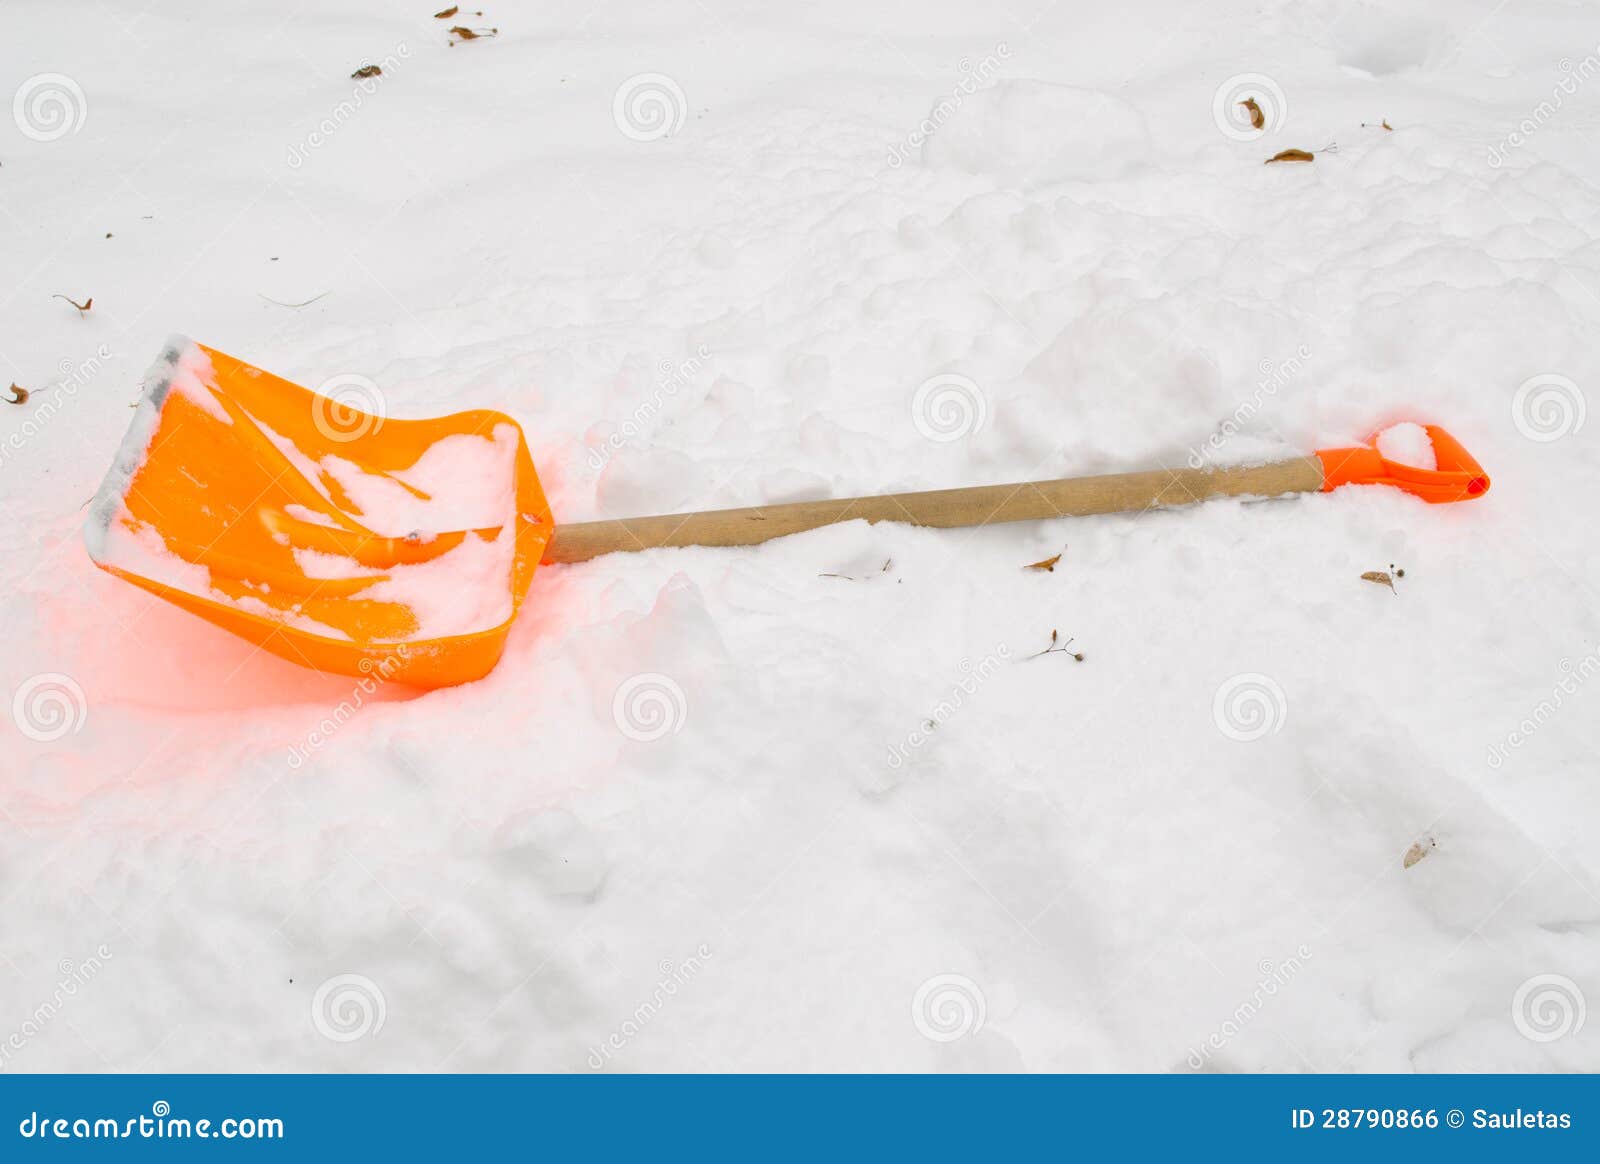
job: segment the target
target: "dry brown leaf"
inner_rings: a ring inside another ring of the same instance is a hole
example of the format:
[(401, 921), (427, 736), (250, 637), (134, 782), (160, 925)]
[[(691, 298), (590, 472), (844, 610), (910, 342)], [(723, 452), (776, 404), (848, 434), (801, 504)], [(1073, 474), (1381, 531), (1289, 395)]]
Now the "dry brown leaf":
[(1308, 163), (1313, 161), (1315, 155), (1308, 151), (1297, 149), (1286, 149), (1266, 160), (1265, 164), (1285, 162), (1301, 162)]
[(455, 16), (459, 11), (459, 6), (453, 6), (444, 10), (434, 14), (434, 19), (448, 19)]
[(1045, 572), (1053, 572), (1055, 566), (1061, 559), (1063, 553), (1058, 553), (1051, 557), (1025, 565), (1024, 569), (1035, 570)]
[(1263, 112), (1255, 99), (1251, 97), (1240, 103), (1248, 112), (1252, 126), (1258, 130), (1263, 129), (1265, 125), (1265, 118)]
[(10, 390), (13, 395), (5, 402), (15, 405), (20, 405), (25, 404), (31, 395), (31, 391), (13, 382), (10, 386)]
[(378, 66), (369, 64), (360, 68), (351, 75), (352, 79), (363, 79), (381, 75), (383, 70)]
[(81, 313), (86, 313), (92, 308), (93, 302), (93, 298), (91, 297), (81, 304), (66, 295), (56, 294), (54, 298), (62, 299), (70, 304), (74, 307)]
[(1430, 837), (1426, 843), (1419, 841), (1412, 844), (1403, 857), (1403, 868), (1410, 868), (1425, 858), (1436, 845), (1436, 841)]
[(1398, 593), (1395, 589), (1392, 575), (1387, 571), (1367, 571), (1360, 575), (1360, 579), (1381, 585), (1386, 585), (1393, 592)]
[(1387, 122), (1386, 118), (1381, 121), (1381, 125), (1384, 130), (1392, 132), (1394, 128)]
[(480, 29), (476, 30), (462, 26), (454, 26), (448, 31), (462, 40), (471, 40), (483, 37), (490, 37), (498, 35), (498, 28)]

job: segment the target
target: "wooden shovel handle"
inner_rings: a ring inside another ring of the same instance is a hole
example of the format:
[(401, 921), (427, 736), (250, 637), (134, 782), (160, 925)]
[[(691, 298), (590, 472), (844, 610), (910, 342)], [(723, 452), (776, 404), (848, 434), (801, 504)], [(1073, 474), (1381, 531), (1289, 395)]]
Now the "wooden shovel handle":
[(581, 562), (611, 552), (667, 547), (749, 545), (843, 521), (862, 519), (948, 528), (1176, 506), (1216, 497), (1248, 495), (1266, 497), (1321, 490), (1324, 479), (1323, 465), (1316, 457), (1300, 457), (1270, 464), (1225, 468), (1164, 470), (827, 500), (558, 525), (542, 559), (549, 563)]

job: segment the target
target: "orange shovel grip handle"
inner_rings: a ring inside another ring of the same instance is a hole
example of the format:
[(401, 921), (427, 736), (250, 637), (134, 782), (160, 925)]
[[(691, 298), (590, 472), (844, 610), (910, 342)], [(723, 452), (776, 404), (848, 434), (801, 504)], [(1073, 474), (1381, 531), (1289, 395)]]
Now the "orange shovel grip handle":
[(1447, 503), (1479, 497), (1489, 490), (1490, 479), (1481, 466), (1454, 437), (1438, 426), (1424, 426), (1432, 442), (1437, 468), (1429, 470), (1386, 459), (1373, 447), (1365, 446), (1320, 450), (1316, 454), (1323, 467), (1323, 492), (1351, 484), (1380, 484), (1394, 486), (1432, 503)]

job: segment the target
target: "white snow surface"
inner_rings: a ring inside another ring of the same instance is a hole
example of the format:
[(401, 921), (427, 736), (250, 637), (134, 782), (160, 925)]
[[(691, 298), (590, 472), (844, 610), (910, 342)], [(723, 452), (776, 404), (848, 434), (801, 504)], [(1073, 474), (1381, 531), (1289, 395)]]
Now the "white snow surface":
[[(0, 66), (8, 94), (53, 73), (75, 132), (0, 123), (0, 374), (38, 392), (0, 417), (0, 1068), (6, 1070), (1597, 1070), (1600, 949), (1596, 757), (1600, 701), (1600, 456), (1582, 408), (1600, 380), (1600, 161), (1594, 152), (1600, 22), (1589, 5), (1463, 3), (759, 4), (735, 0), (526, 6), (488, 12), (500, 35), (448, 48), (443, 22), (372, 0), (294, 6), (110, 3), (10, 7)], [(480, 683), (423, 694), (296, 669), (92, 567), (79, 534), (150, 361), (176, 330), (313, 388), (337, 375), (370, 378), (394, 418), (497, 407), (522, 422), (558, 521), (1275, 456), (1348, 444), (1401, 419), (1442, 423), (1494, 477), (1483, 500), (1432, 506), (1388, 488), (950, 533), (854, 522), (756, 548), (658, 551), (539, 571), (499, 669)], [(1217, 92), (1243, 74), (1267, 76), (1283, 96), (1255, 141), (1213, 115)], [(669, 135), (614, 112), (649, 73)], [(1317, 151), (1311, 165), (1262, 165), (1287, 147)], [(1358, 577), (1397, 565), (1396, 593)]]

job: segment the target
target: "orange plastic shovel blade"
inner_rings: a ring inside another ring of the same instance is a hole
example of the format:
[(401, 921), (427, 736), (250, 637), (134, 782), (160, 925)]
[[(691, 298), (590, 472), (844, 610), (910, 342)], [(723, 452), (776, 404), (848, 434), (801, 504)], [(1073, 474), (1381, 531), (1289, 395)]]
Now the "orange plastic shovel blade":
[(554, 527), (521, 428), (498, 411), (470, 411), (428, 420), (397, 420), (347, 407), (213, 349), (175, 337), (147, 376), (136, 416), (92, 507), (84, 538), (96, 564), (288, 660), (325, 671), (435, 688), (480, 678), (494, 667)]

